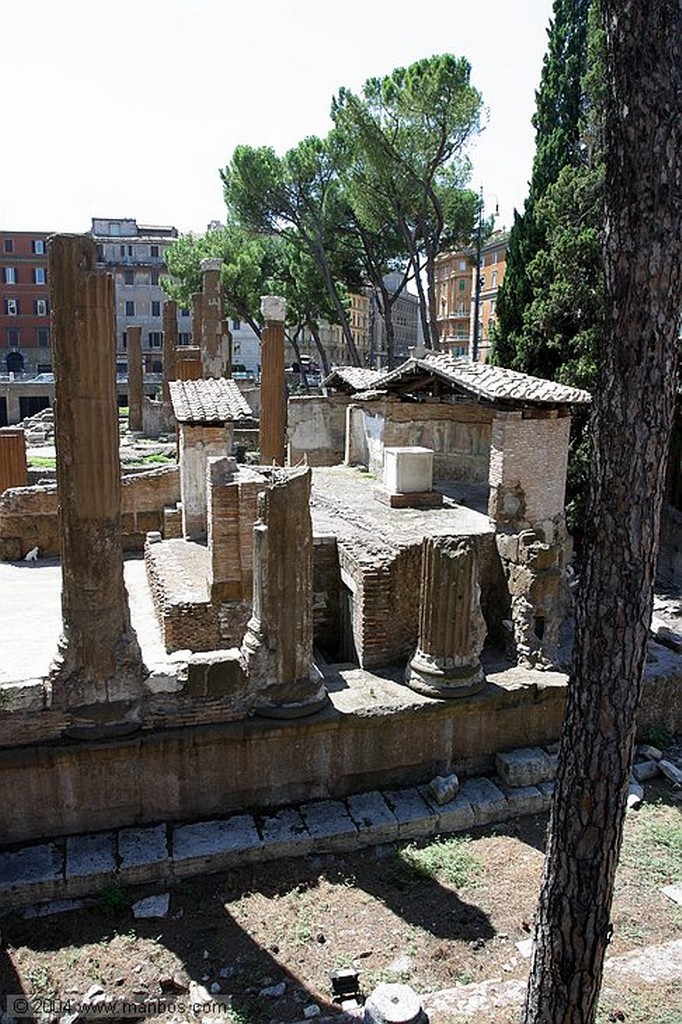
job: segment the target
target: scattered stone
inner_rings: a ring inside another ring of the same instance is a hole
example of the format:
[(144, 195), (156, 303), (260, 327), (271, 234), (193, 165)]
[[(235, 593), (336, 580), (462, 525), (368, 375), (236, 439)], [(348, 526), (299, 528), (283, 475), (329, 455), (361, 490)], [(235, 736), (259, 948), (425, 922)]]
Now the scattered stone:
[(642, 756), (648, 760), (652, 760), (659, 761), (663, 755), (660, 749), (652, 745), (646, 744), (642, 744), (637, 747), (637, 752)]
[(559, 755), (549, 755), (539, 747), (517, 749), (496, 755), (496, 770), (501, 780), (509, 787), (523, 787), (537, 784), (554, 778), (556, 771), (553, 759)]
[(280, 983), (268, 986), (260, 990), (259, 997), (270, 998), (279, 998), (284, 995), (286, 988), (286, 982), (280, 982)]
[(682, 652), (682, 634), (673, 629), (661, 619), (654, 615), (651, 624), (650, 631), (657, 642), (675, 652), (678, 653)]
[(224, 966), (219, 971), (219, 977), (225, 980), (233, 977), (236, 970), (232, 967)]
[(659, 762), (660, 771), (664, 774), (669, 781), (678, 786), (682, 786), (682, 770), (670, 761), (662, 758)]
[(136, 919), (155, 918), (163, 918), (167, 916), (169, 908), (170, 898), (170, 893), (158, 894), (139, 900), (132, 905), (133, 914)]
[(642, 786), (635, 781), (631, 781), (628, 787), (627, 802), (627, 807), (630, 809), (635, 809), (640, 806), (644, 798), (644, 791)]
[(86, 992), (84, 996), (84, 1001), (88, 1003), (94, 1004), (103, 1000), (106, 996), (105, 990), (101, 985), (93, 984)]
[(659, 774), (659, 765), (658, 761), (653, 759), (633, 764), (632, 774), (635, 780), (640, 783), (651, 779)]
[(520, 942), (515, 943), (515, 947), (524, 958), (530, 958), (532, 952), (533, 942), (533, 938), (528, 939), (519, 941)]
[(662, 888), (662, 893), (671, 900), (676, 903), (682, 905), (682, 885), (670, 885)]
[(303, 1012), (306, 1019), (311, 1019), (321, 1014), (321, 1008), (316, 1004), (310, 1004), (304, 1008)]
[(412, 970), (412, 959), (407, 955), (403, 954), (390, 963), (387, 969), (395, 974), (409, 974)]
[(222, 989), (221, 985), (217, 982), (213, 982), (210, 986), (210, 990), (211, 994), (215, 995), (221, 993)]
[(204, 1006), (208, 1003), (212, 1003), (213, 1002), (211, 994), (204, 985), (192, 980), (189, 986), (189, 999), (192, 1004), (199, 1004)]
[(377, 986), (365, 1002), (364, 1021), (368, 1024), (409, 1024), (419, 1021), (423, 1013), (421, 1002), (416, 992), (409, 986), (402, 984), (388, 984), (384, 983)]
[(34, 906), (25, 907), (20, 914), (23, 919), (31, 919), (42, 918), (69, 912), (76, 909), (82, 909), (85, 905), (85, 900), (69, 899), (61, 899), (52, 901)]
[(452, 801), (459, 791), (460, 785), (457, 775), (453, 773), (446, 776), (436, 776), (429, 784), (429, 790), (438, 805), (441, 806)]

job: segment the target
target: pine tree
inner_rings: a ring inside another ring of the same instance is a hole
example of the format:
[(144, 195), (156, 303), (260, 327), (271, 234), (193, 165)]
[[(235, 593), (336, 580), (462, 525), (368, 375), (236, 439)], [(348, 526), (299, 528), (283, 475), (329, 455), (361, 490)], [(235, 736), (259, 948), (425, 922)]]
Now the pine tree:
[[(547, 257), (536, 262), (538, 255), (547, 253), (553, 241), (548, 236), (547, 210), (541, 203), (566, 169), (584, 166), (586, 155), (582, 134), (586, 104), (584, 81), (588, 63), (588, 18), (592, 0), (554, 0), (554, 17), (548, 33), (548, 50), (545, 57), (533, 123), (536, 130), (536, 150), (529, 193), (522, 214), (515, 213), (515, 220), (510, 236), (506, 276), (498, 298), (492, 362), (542, 376), (555, 377), (562, 360), (548, 355), (541, 316), (528, 314), (536, 295), (544, 293), (557, 267), (556, 260)], [(552, 335), (552, 346), (560, 350), (573, 335), (574, 326), (567, 324)]]

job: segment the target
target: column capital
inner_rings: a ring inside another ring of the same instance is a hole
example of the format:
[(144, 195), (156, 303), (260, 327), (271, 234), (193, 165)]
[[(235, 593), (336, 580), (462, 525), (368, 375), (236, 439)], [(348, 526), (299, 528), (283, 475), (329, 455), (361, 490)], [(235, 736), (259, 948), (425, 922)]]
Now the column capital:
[(284, 297), (271, 295), (261, 296), (261, 312), (265, 322), (284, 323), (286, 318), (286, 301)]

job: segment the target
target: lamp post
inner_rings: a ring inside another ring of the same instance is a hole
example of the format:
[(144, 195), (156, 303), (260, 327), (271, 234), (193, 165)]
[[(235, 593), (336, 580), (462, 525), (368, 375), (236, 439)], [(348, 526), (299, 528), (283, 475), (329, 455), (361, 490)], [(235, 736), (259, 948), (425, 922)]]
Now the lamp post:
[[(479, 198), (478, 223), (476, 237), (476, 270), (473, 327), (472, 356), (472, 361), (477, 363), (479, 346), (480, 316), (481, 270), (481, 258), (483, 227), (483, 216), (484, 204), (482, 187), (480, 185)], [(496, 197), (495, 216), (497, 216), (499, 208)]]

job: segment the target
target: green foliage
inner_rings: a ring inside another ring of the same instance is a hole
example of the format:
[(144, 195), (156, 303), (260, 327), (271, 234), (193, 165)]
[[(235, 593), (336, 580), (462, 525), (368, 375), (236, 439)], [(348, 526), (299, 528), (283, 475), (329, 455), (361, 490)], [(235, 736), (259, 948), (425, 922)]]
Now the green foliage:
[(110, 885), (102, 889), (98, 895), (97, 900), (97, 905), (100, 912), (110, 915), (118, 914), (129, 905), (129, 901), (125, 891), (118, 886), (114, 885)]
[(409, 844), (398, 851), (394, 859), (387, 864), (386, 879), (398, 888), (406, 889), (426, 880), (438, 880), (458, 889), (470, 887), (476, 884), (483, 870), (481, 859), (470, 849), (471, 839), (467, 836), (432, 841), (424, 846)]

